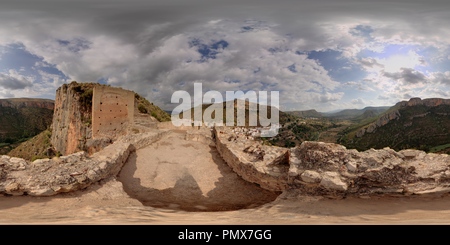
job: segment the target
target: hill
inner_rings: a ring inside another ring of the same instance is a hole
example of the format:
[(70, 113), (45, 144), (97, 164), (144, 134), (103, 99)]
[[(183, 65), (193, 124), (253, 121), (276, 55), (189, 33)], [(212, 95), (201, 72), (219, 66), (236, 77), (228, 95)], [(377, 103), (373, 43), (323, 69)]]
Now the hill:
[(312, 110), (296, 111), (286, 111), (286, 113), (290, 114), (297, 117), (306, 118), (320, 118), (324, 116), (322, 113), (318, 112), (314, 109), (310, 109)]
[(450, 100), (437, 98), (423, 99), (417, 98), (413, 98), (408, 101), (403, 101), (390, 108), (385, 112), (375, 118), (367, 120), (348, 128), (342, 132), (338, 142), (348, 148), (353, 148), (359, 150), (364, 150), (372, 148), (378, 149), (388, 147), (397, 150), (413, 148), (431, 152), (441, 152), (450, 147), (450, 108)]
[(337, 112), (329, 113), (322, 113), (323, 116), (329, 118), (347, 120), (354, 120), (356, 121), (379, 115), (381, 114), (390, 108), (389, 106), (383, 106), (379, 107), (366, 107), (362, 109), (345, 109)]
[(0, 99), (0, 144), (1, 148), (0, 153), (5, 154), (13, 148), (19, 143), (24, 141), (32, 137), (49, 128), (51, 124), (52, 120), (54, 105), (54, 101), (49, 99), (27, 98), (11, 98), (9, 99)]
[[(179, 114), (179, 118), (185, 119), (185, 114), (189, 112), (191, 116), (191, 120), (194, 121), (195, 118), (201, 118), (203, 123), (204, 115), (210, 116), (208, 115), (211, 114), (211, 118), (215, 120), (215, 109), (222, 110), (222, 123), (227, 123), (227, 105), (226, 101), (221, 103), (203, 104), (197, 107), (192, 107), (190, 110), (184, 111)], [(245, 113), (245, 122), (243, 126), (249, 127), (252, 126), (261, 126), (259, 119), (260, 112), (258, 104), (253, 104), (248, 101), (243, 101), (243, 107), (239, 107), (240, 104), (236, 98), (233, 103), (234, 113), (234, 125), (237, 126), (238, 125), (237, 118), (238, 110), (239, 108), (244, 111)], [(287, 113), (274, 108), (274, 112), (278, 112), (279, 117), (279, 121), (281, 124), (291, 119), (296, 117)], [(255, 112), (252, 108), (256, 108), (256, 125), (250, 125), (250, 114)], [(272, 114), (272, 107), (267, 105), (267, 118), (270, 119)]]

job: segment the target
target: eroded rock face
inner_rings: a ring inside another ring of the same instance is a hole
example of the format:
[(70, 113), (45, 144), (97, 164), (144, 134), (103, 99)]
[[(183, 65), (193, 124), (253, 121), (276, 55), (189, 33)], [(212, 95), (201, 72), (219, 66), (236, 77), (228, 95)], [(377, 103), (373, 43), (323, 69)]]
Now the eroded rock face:
[(91, 116), (91, 107), (87, 100), (91, 99), (92, 95), (87, 95), (84, 97), (78, 92), (79, 88), (83, 88), (87, 90), (93, 88), (85, 88), (81, 85), (73, 81), (72, 83), (63, 85), (56, 90), (55, 106), (52, 124), (52, 129), (51, 142), (56, 151), (64, 155), (72, 154), (73, 153), (84, 150), (85, 141), (92, 138), (92, 131), (90, 126)]
[[(356, 133), (356, 137), (361, 137), (368, 133), (373, 133), (376, 129), (385, 125), (389, 123), (390, 121), (398, 119), (401, 115), (399, 109), (406, 107), (410, 107), (414, 106), (421, 105), (428, 107), (435, 107), (441, 105), (450, 105), (450, 99), (434, 98), (423, 99), (417, 98), (412, 98), (407, 101), (403, 101), (399, 102), (395, 105), (398, 109), (391, 112), (383, 115), (374, 122), (368, 125), (367, 127), (360, 130)], [(415, 117), (425, 117), (428, 113), (412, 116)], [(446, 113), (439, 113), (442, 115), (449, 115)], [(404, 126), (411, 126), (411, 124), (408, 124)]]

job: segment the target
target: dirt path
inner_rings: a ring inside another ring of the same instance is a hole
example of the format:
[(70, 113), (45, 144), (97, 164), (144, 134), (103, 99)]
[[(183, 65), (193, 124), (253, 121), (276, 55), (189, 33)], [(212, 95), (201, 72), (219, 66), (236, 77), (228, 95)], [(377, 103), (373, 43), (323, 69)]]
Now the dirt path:
[(205, 143), (185, 140), (185, 132), (173, 131), (161, 140), (132, 154), (117, 178), (124, 184), (124, 189), (130, 196), (139, 200), (146, 206), (192, 211), (222, 211), (256, 207), (274, 200), (281, 193), (273, 193), (244, 180), (234, 173), (222, 159), (214, 146), (210, 146)]

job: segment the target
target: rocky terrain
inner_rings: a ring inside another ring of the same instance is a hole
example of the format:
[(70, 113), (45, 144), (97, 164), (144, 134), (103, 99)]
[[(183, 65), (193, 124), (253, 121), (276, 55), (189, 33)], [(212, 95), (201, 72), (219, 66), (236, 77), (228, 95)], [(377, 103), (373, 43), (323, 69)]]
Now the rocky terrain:
[[(379, 180), (373, 188), (376, 192), (353, 195), (347, 178), (333, 173), (333, 163), (311, 161), (313, 155), (336, 159), (345, 155), (346, 151), (342, 146), (318, 145), (303, 148), (308, 154), (300, 160), (305, 164), (298, 164), (299, 158), (290, 156), (291, 165), (285, 174), (286, 167), (281, 168), (281, 174), (270, 165), (270, 157), (266, 157), (266, 166), (252, 170), (252, 166), (242, 166), (240, 172), (228, 165), (227, 158), (222, 158), (218, 150), (214, 151), (213, 139), (218, 140), (208, 129), (178, 130), (165, 125), (166, 129), (153, 129), (154, 133), (137, 134), (107, 147), (91, 156), (79, 152), (61, 159), (41, 160), (31, 163), (5, 157), (1, 158), (3, 170), (2, 181), (10, 181), (17, 177), (16, 184), (8, 185), (9, 195), (3, 190), (4, 197), (0, 197), (0, 223), (6, 224), (241, 224), (446, 224), (450, 219), (448, 190), (433, 188), (438, 184), (423, 180), (424, 185), (419, 189), (428, 190), (417, 194), (403, 193), (389, 189), (385, 192), (378, 192), (386, 182), (378, 175), (384, 171), (372, 171), (373, 176), (364, 176), (369, 181)], [(275, 156), (278, 151), (270, 152), (270, 148), (260, 148), (260, 142), (251, 139), (253, 133), (241, 129), (227, 132), (227, 136), (221, 139), (227, 142), (230, 135), (255, 147), (236, 151), (243, 164), (258, 165), (259, 156), (267, 154)], [(290, 178), (279, 188), (287, 188), (282, 191), (269, 191), (257, 183), (252, 184), (250, 177), (259, 170), (263, 170), (259, 175), (265, 183), (276, 183), (275, 176)], [(394, 171), (392, 176), (385, 168), (386, 179), (404, 182), (409, 173)], [(407, 151), (402, 153), (406, 160), (423, 157), (429, 164), (432, 155)], [(434, 164), (427, 173), (422, 172), (417, 174), (444, 178), (445, 171)], [(376, 159), (360, 158), (375, 165)], [(86, 178), (86, 187), (81, 188), (80, 180)], [(419, 153), (418, 157), (408, 153)], [(32, 177), (37, 173), (43, 177)], [(29, 192), (34, 195), (22, 195)], [(287, 163), (276, 161), (282, 165)], [(114, 164), (114, 159), (120, 160)], [(289, 177), (295, 171), (296, 175)]]
[[(392, 222), (406, 222), (416, 218), (401, 216), (402, 212), (410, 212), (409, 208), (426, 207), (432, 211), (429, 205), (431, 199), (439, 210), (431, 216), (418, 213), (417, 219), (434, 223), (449, 222), (444, 217), (450, 217), (445, 205), (450, 201), (447, 197), (450, 185), (450, 157), (446, 154), (436, 154), (412, 149), (397, 151), (389, 148), (358, 151), (337, 144), (305, 141), (300, 146), (289, 148), (269, 146), (260, 138), (261, 128), (229, 127), (175, 127), (169, 122), (158, 122), (148, 117), (135, 116), (127, 134), (98, 147), (94, 152), (81, 151), (52, 158), (38, 159), (33, 161), (2, 155), (0, 159), (0, 223), (162, 223), (309, 223), (371, 222), (360, 215), (365, 213), (377, 216), (372, 222), (378, 222), (393, 211), (397, 215)], [(345, 209), (347, 204), (352, 204), (355, 210)], [(388, 206), (369, 209), (370, 205)], [(56, 120), (64, 113), (55, 113)], [(177, 211), (171, 214), (169, 210)]]

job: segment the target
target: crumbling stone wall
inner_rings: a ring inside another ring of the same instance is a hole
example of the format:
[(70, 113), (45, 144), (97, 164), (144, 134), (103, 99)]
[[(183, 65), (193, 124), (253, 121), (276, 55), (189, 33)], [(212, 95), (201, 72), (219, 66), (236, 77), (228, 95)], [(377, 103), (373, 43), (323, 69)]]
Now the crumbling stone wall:
[(216, 143), (217, 150), (228, 165), (240, 176), (245, 180), (259, 185), (263, 188), (272, 191), (282, 191), (288, 188), (289, 152), (287, 148), (264, 145), (252, 139), (258, 134), (257, 129), (239, 128), (232, 129), (228, 127), (218, 127), (214, 129), (214, 136)]
[(109, 145), (89, 157), (86, 152), (82, 151), (58, 158), (50, 159), (40, 159), (30, 162), (23, 159), (4, 155), (0, 156), (0, 194), (13, 195), (50, 196), (60, 193), (75, 191), (85, 188), (104, 179), (113, 178), (117, 175), (128, 158), (129, 154), (133, 151), (159, 140), (167, 131), (156, 130), (142, 134), (128, 135)]
[[(446, 154), (434, 154), (412, 149), (397, 151), (387, 148), (377, 150), (373, 149), (361, 152), (353, 149), (347, 149), (342, 145), (330, 143), (307, 141), (303, 142), (300, 146), (289, 149), (285, 148), (288, 154), (288, 169), (284, 168), (284, 163), (275, 160), (269, 161), (263, 157), (258, 158), (259, 154), (272, 151), (276, 148), (262, 146), (260, 142), (254, 140), (247, 129), (230, 129), (223, 128), (214, 130), (216, 145), (220, 154), (236, 173), (246, 180), (260, 184), (264, 188), (270, 190), (279, 190), (294, 189), (305, 195), (316, 195), (332, 197), (341, 197), (347, 195), (365, 196), (376, 195), (393, 195), (391, 196), (450, 192), (450, 156)], [(278, 156), (271, 159), (280, 159)], [(253, 160), (248, 159), (253, 155)]]

